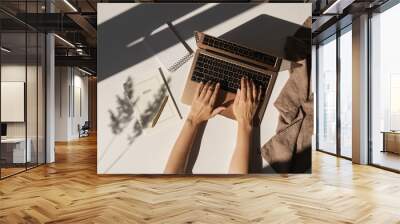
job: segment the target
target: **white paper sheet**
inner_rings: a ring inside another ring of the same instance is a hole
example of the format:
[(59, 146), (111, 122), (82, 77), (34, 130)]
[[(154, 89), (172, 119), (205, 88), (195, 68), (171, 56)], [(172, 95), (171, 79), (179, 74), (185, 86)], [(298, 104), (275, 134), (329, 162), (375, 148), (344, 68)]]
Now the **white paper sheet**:
[[(145, 132), (147, 134), (154, 132), (154, 130), (162, 129), (172, 122), (180, 120), (178, 113), (174, 105), (170, 95), (164, 82), (158, 70), (156, 70), (150, 74), (143, 75), (140, 81), (136, 79), (134, 83), (134, 89), (136, 94), (135, 115), (136, 119), (140, 122), (142, 128)], [(157, 121), (152, 128), (153, 121), (159, 112), (162, 103), (165, 97), (169, 96), (165, 105), (162, 109), (161, 113)]]

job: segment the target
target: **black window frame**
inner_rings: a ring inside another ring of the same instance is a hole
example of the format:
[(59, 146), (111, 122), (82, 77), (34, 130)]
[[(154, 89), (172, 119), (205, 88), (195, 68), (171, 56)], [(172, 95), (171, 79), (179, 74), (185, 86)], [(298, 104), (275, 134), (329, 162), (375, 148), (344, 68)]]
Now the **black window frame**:
[[(352, 28), (351, 29), (352, 23), (351, 23), (341, 28), (336, 30), (336, 32), (315, 44), (316, 46), (316, 51), (315, 55), (316, 57), (315, 61), (316, 67), (315, 71), (316, 77), (316, 139), (315, 137), (316, 143), (316, 150), (318, 151), (349, 160), (352, 160), (352, 158), (342, 155), (341, 150), (341, 129), (340, 106), (340, 79), (341, 75), (340, 58), (340, 37), (347, 32), (351, 32)], [(335, 60), (336, 66), (336, 152), (334, 153), (325, 150), (320, 148), (319, 145), (319, 100), (320, 102), (319, 95), (319, 66), (320, 68), (319, 61), (319, 46), (323, 43), (327, 43), (331, 41), (336, 41), (336, 62)]]

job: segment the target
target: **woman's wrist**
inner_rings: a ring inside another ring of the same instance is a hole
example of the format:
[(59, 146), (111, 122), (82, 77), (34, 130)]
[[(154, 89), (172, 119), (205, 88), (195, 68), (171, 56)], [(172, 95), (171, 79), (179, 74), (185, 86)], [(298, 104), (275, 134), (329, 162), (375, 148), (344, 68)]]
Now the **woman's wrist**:
[(253, 127), (253, 125), (251, 121), (245, 120), (238, 120), (238, 128), (242, 130), (249, 131), (251, 131)]
[(200, 120), (195, 118), (195, 116), (194, 116), (190, 114), (189, 114), (187, 118), (186, 117), (186, 122), (192, 126), (194, 127), (198, 126), (201, 122)]

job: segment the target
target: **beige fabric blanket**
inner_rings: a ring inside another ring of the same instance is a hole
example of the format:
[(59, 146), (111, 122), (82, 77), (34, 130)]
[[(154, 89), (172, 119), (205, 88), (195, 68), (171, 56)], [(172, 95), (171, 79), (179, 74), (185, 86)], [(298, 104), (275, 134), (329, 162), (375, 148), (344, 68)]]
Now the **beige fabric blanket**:
[(313, 97), (310, 91), (310, 77), (308, 73), (306, 60), (298, 62), (302, 65), (291, 69), (289, 79), (283, 88), (274, 105), (280, 113), (279, 121), (275, 136), (274, 136), (262, 147), (261, 152), (262, 156), (277, 173), (300, 173), (311, 172), (311, 145), (313, 129)]

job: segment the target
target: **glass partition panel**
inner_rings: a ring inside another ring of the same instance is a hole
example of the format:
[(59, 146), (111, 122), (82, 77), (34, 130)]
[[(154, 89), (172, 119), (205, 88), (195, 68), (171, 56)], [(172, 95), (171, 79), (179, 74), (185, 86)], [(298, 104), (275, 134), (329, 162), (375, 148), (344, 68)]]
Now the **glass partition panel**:
[(340, 151), (341, 155), (350, 158), (352, 157), (352, 38), (351, 25), (343, 30), (340, 39), (340, 99)]
[(0, 7), (9, 12), (10, 15), (0, 12), (0, 42), (1, 50), (0, 59), (1, 103), (0, 108), (1, 114), (0, 118), (1, 124), (0, 165), (0, 178), (4, 178), (41, 164), (45, 163), (45, 95), (46, 91), (45, 78), (46, 43), (45, 34), (11, 16), (11, 14), (21, 16), (25, 13), (45, 13), (45, 0), (36, 0), (34, 1), (0, 1)]
[(38, 65), (37, 67), (38, 59), (38, 52), (37, 45), (38, 37), (36, 32), (28, 32), (27, 35), (27, 73), (27, 79), (26, 83), (27, 87), (26, 101), (27, 107), (26, 106), (27, 116), (27, 150), (30, 152), (27, 165), (28, 169), (37, 165), (38, 155), (38, 143), (37, 139), (38, 125), (38, 118), (37, 120), (38, 112), (38, 104), (37, 100), (38, 96), (38, 90), (37, 86), (38, 82)]
[[(37, 76), (38, 84), (38, 106), (37, 104), (38, 110), (38, 137), (37, 135), (38, 143), (38, 165), (46, 163), (46, 155), (45, 146), (46, 148), (45, 139), (45, 127), (46, 121), (45, 123), (46, 110), (45, 106), (46, 106), (45, 102), (46, 96), (45, 97), (46, 91), (46, 76), (45, 72), (46, 58), (46, 38), (44, 33), (38, 33), (38, 62), (37, 66), (38, 70), (38, 78)], [(38, 0), (38, 13), (46, 13), (46, 0)]]
[(26, 32), (1, 32), (1, 39), (1, 108), (0, 106), (1, 114), (2, 133), (1, 146), (1, 169), (2, 178), (26, 170), (26, 161), (30, 161), (31, 155), (31, 151), (27, 150), (26, 133), (26, 88), (26, 77), (27, 73), (26, 58), (27, 54), (26, 41)]
[(400, 4), (399, 4), (382, 13), (374, 15), (371, 19), (371, 27), (372, 31), (371, 44), (371, 57), (372, 61), (371, 84), (371, 112), (370, 110), (372, 151), (372, 163), (381, 166), (396, 170), (400, 170), (400, 102), (399, 98), (400, 94), (400, 74), (399, 59), (398, 55), (400, 51), (399, 38), (400, 40), (400, 27), (397, 25), (400, 20)]
[(45, 35), (39, 32), (38, 37), (38, 74), (37, 78), (38, 84), (37, 89), (38, 87), (38, 106), (37, 104), (38, 110), (38, 134), (37, 138), (38, 140), (37, 146), (38, 144), (38, 164), (41, 164), (45, 163), (45, 106), (45, 92), (46, 94), (45, 87), (46, 89), (45, 80), (45, 61), (46, 57), (45, 50)]
[(318, 92), (318, 118), (317, 116), (318, 123), (317, 144), (318, 149), (324, 151), (332, 153), (336, 153), (336, 76), (337, 78), (336, 69), (336, 37), (334, 36), (318, 46)]

